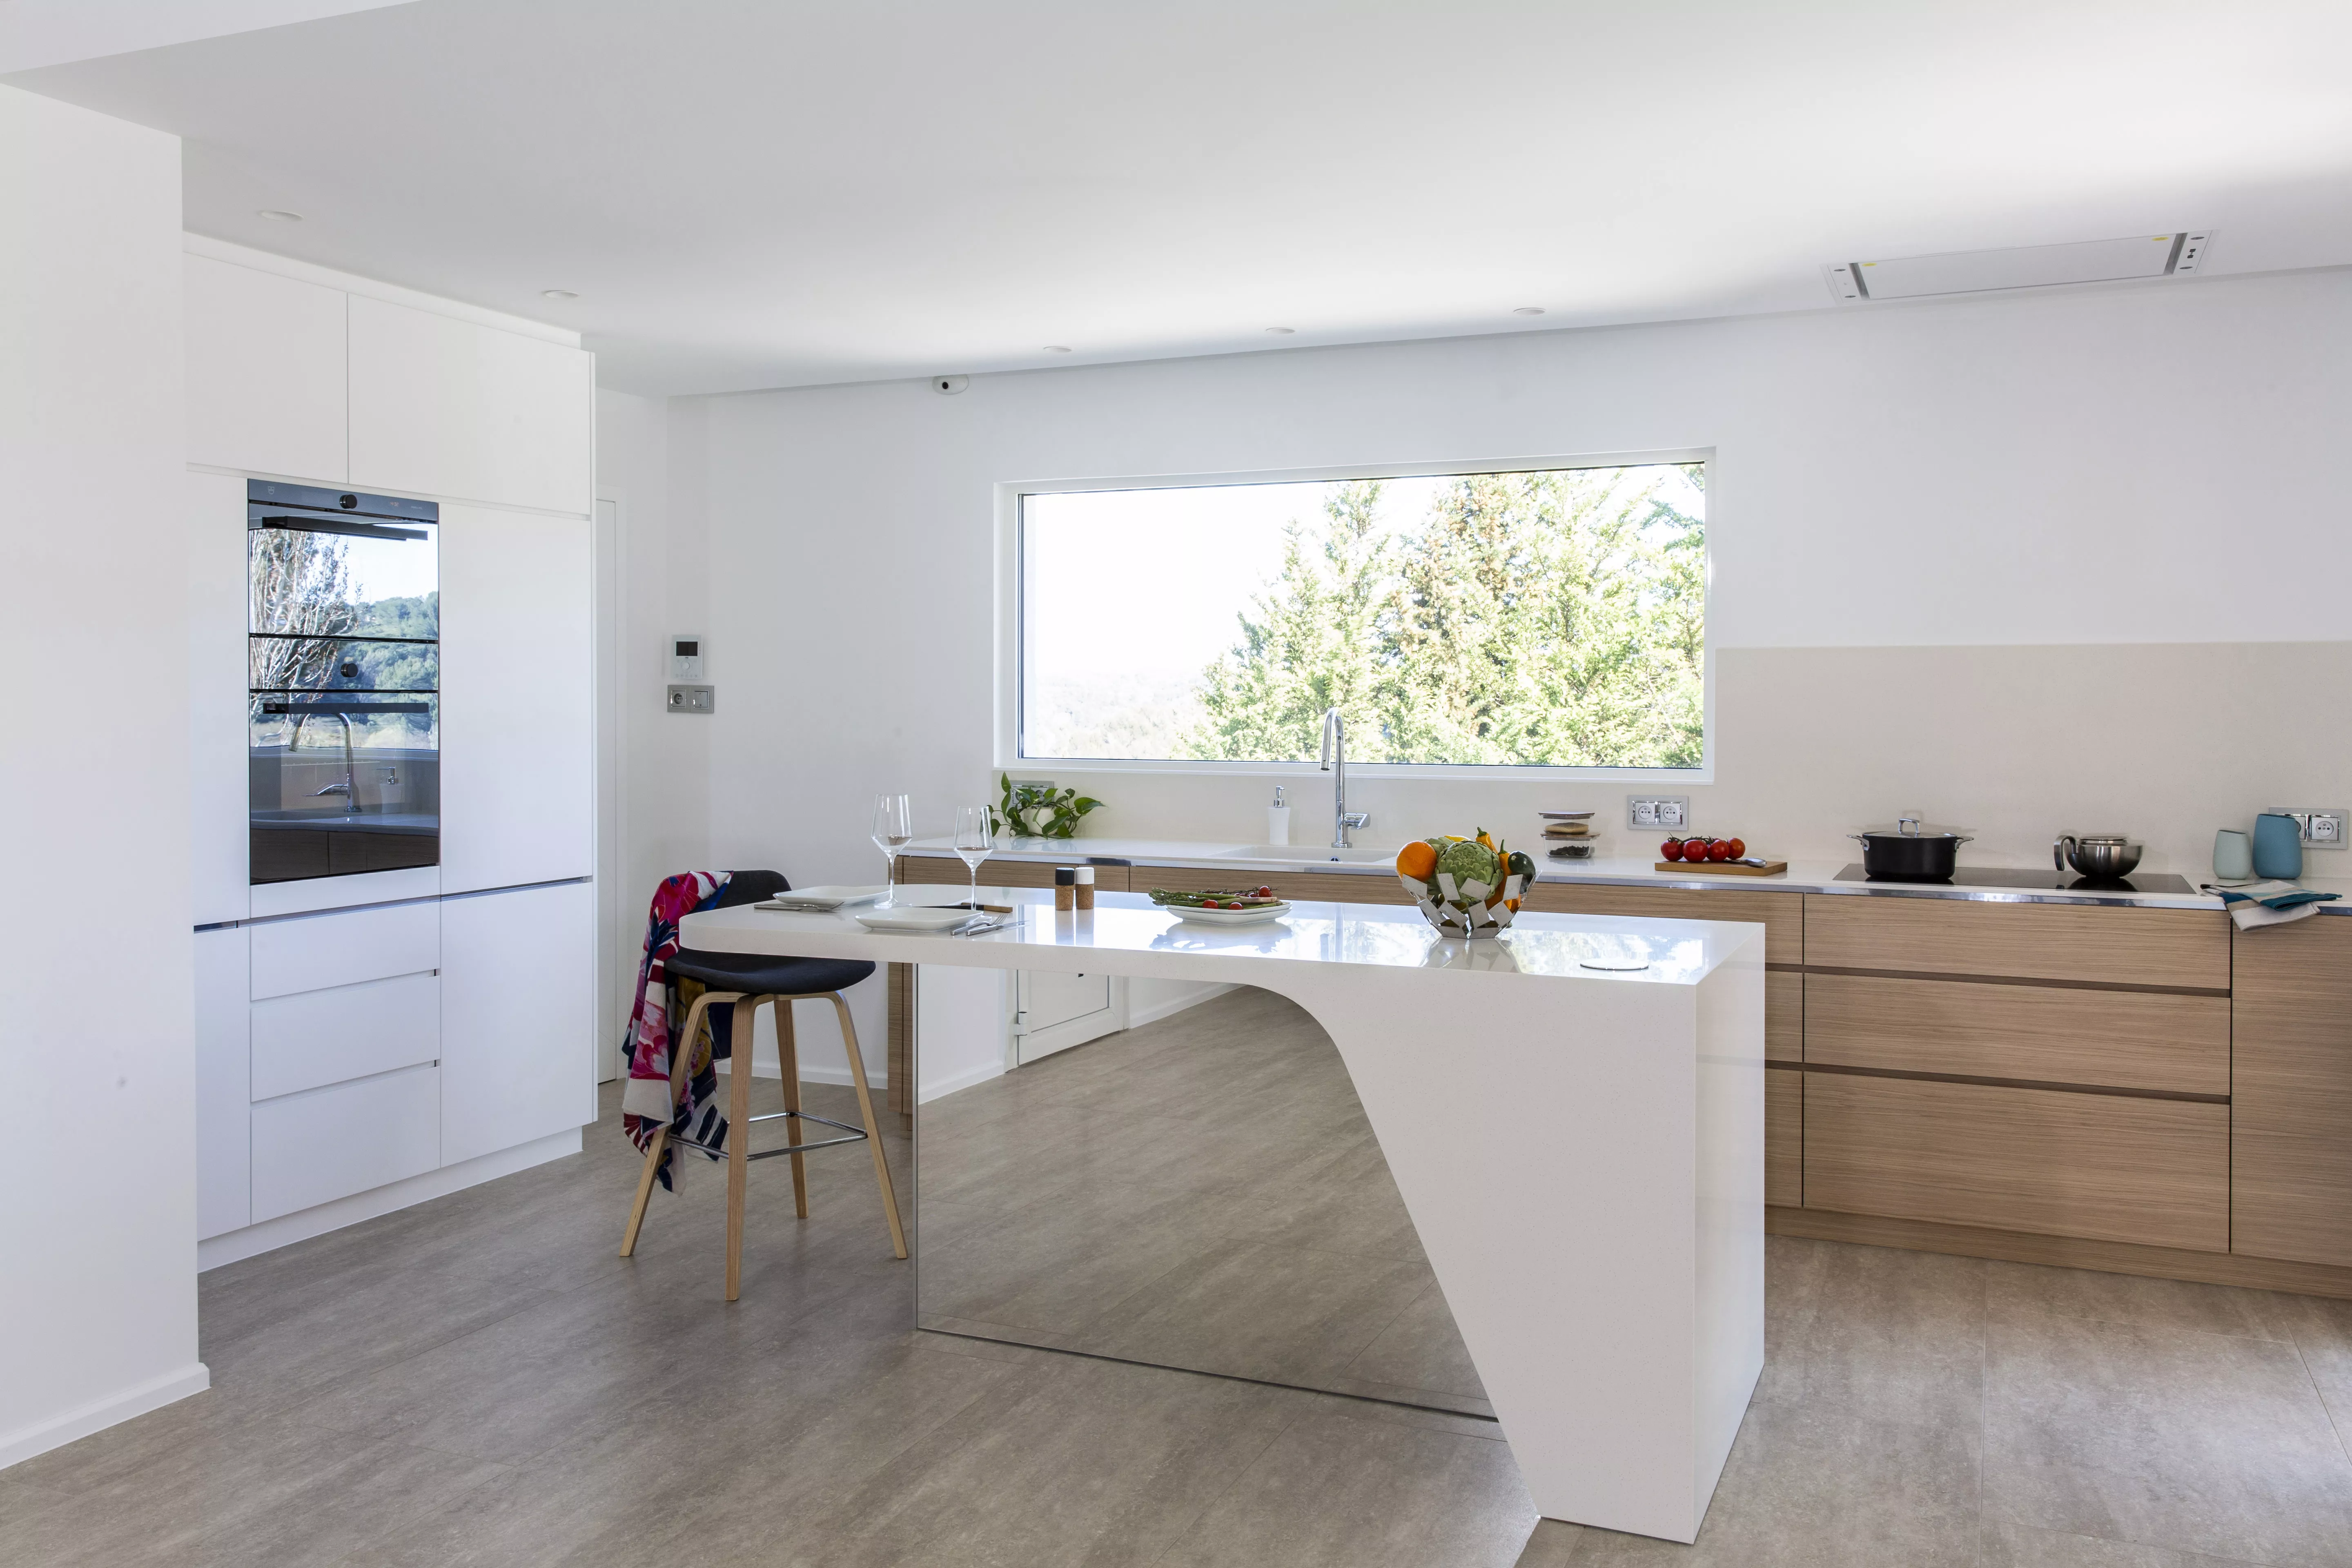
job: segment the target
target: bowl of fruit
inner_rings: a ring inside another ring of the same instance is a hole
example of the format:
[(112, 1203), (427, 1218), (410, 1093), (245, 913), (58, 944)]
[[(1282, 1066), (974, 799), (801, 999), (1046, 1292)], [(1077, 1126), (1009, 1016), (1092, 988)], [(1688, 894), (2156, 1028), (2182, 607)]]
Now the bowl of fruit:
[(1269, 885), (1245, 889), (1201, 890), (1150, 889), (1150, 896), (1155, 905), (1194, 923), (1222, 925), (1251, 925), (1277, 920), (1290, 909), (1287, 902), (1275, 896)]
[(1472, 937), (1491, 936), (1511, 924), (1528, 888), (1537, 879), (1533, 858), (1522, 852), (1512, 852), (1481, 828), (1473, 838), (1445, 836), (1408, 843), (1399, 854), (1396, 864), (1399, 879), (1426, 920), (1444, 934)]

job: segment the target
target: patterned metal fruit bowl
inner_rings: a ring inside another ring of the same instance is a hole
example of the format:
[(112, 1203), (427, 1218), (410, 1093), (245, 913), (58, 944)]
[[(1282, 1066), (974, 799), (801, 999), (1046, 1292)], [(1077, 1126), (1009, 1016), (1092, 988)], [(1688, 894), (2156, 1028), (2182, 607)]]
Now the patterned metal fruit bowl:
[(1536, 881), (1536, 867), (1529, 855), (1512, 851), (1481, 829), (1472, 838), (1446, 836), (1410, 843), (1398, 854), (1397, 870), (1401, 882), (1426, 920), (1446, 936), (1489, 937), (1510, 925), (1528, 888)]

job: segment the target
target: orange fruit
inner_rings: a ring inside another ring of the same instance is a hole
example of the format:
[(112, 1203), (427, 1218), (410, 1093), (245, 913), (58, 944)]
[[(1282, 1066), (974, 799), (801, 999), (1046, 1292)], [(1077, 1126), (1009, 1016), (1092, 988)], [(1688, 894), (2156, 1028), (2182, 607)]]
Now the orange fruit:
[(1421, 881), (1427, 881), (1434, 872), (1437, 860), (1437, 850), (1425, 841), (1413, 841), (1403, 847), (1397, 858), (1396, 868), (1401, 875)]

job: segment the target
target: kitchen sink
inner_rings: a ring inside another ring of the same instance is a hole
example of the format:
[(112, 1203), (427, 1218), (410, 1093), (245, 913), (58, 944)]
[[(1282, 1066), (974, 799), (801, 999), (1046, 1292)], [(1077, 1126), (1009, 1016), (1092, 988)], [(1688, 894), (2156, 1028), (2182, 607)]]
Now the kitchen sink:
[(1399, 850), (1393, 847), (1360, 847), (1339, 848), (1284, 845), (1254, 845), (1221, 851), (1216, 858), (1238, 859), (1283, 862), (1306, 866), (1332, 863), (1386, 867), (1392, 866)]

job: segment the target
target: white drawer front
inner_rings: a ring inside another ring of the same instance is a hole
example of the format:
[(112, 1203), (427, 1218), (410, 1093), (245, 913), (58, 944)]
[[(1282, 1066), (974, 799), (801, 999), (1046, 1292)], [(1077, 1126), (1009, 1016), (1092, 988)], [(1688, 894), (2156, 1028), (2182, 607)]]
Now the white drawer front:
[(439, 1055), (439, 976), (425, 973), (264, 1000), (251, 1004), (251, 1099), (257, 1101), (436, 1060)]
[(255, 1105), (252, 1113), (252, 1219), (258, 1223), (432, 1170), (438, 1164), (439, 1094), (437, 1068), (425, 1066)]
[(436, 903), (424, 902), (356, 910), (258, 923), (252, 928), (252, 997), (256, 1000), (436, 970), (439, 965), (439, 909)]

